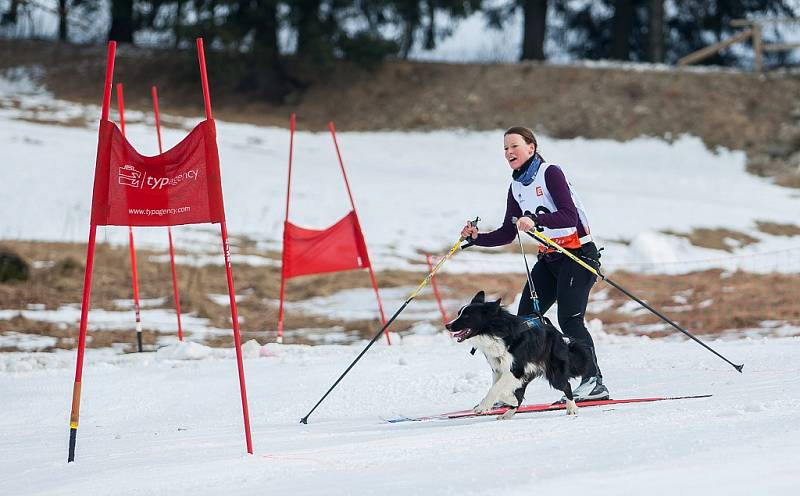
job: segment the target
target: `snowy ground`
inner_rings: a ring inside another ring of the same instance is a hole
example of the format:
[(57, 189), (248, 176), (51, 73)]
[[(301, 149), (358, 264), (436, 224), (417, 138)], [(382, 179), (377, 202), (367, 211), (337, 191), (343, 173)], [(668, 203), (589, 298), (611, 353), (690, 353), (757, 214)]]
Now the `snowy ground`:
[[(392, 348), (377, 344), (303, 426), (298, 422), (363, 346), (267, 346), (270, 356), (245, 360), (255, 455), (245, 454), (235, 363), (229, 351), (208, 349), (195, 345), (165, 348), (158, 353), (120, 356), (101, 350), (88, 350), (75, 465), (65, 463), (74, 353), (0, 355), (4, 421), (0, 427), (0, 477), (3, 494), (454, 494), (525, 494), (545, 490), (585, 492), (601, 495), (638, 494), (794, 494), (800, 487), (796, 453), (800, 450), (800, 389), (797, 379), (800, 338), (716, 340), (710, 343), (732, 359), (746, 363), (741, 375), (693, 343), (598, 335), (601, 364), (612, 394), (619, 398), (656, 395), (714, 394), (713, 398), (586, 409), (573, 419), (560, 412), (520, 415), (506, 423), (484, 418), (423, 423), (386, 424), (380, 419), (399, 415), (431, 414), (471, 407), (481, 399), (491, 378), (483, 357), (470, 357), (467, 345), (457, 345), (441, 334), (411, 336)], [(530, 404), (555, 400), (560, 394), (534, 382), (526, 399)], [(257, 348), (246, 347), (249, 357), (257, 356)]]
[[(595, 494), (792, 494), (800, 488), (796, 459), (800, 443), (800, 387), (797, 381), (800, 337), (757, 339), (759, 329), (745, 330), (710, 343), (746, 369), (742, 376), (693, 342), (608, 336), (599, 324), (592, 326), (607, 382), (615, 398), (713, 393), (713, 398), (582, 410), (577, 419), (554, 413), (521, 415), (510, 422), (476, 419), (431, 423), (385, 424), (380, 418), (437, 413), (471, 407), (481, 399), (491, 378), (485, 361), (425, 324), (390, 348), (379, 341), (303, 427), (298, 421), (365, 345), (288, 346), (244, 344), (255, 455), (245, 455), (235, 363), (230, 349), (210, 349), (195, 343), (167, 346), (154, 353), (125, 355), (111, 349), (87, 349), (76, 464), (65, 464), (75, 351), (33, 352), (52, 344), (52, 337), (5, 333), (0, 340), (30, 351), (0, 354), (0, 394), (4, 421), (0, 425), (0, 494), (246, 494), (289, 491), (293, 494), (527, 494), (535, 490), (590, 491)], [(697, 137), (678, 137), (672, 142), (648, 137), (622, 143), (600, 140), (557, 140), (542, 136), (542, 154), (565, 167), (588, 208), (593, 230), (605, 246), (604, 267), (673, 273), (709, 267), (800, 273), (800, 237), (770, 236), (755, 230), (755, 220), (797, 224), (800, 194), (745, 173), (742, 152), (706, 149)], [(501, 132), (447, 130), (427, 133), (342, 133), (338, 136), (375, 268), (425, 269), (420, 251), (442, 253), (454, 242), (465, 219), (480, 215), (488, 229), (502, 220), (509, 173), (502, 159)], [(58, 101), (36, 85), (36, 69), (0, 74), (0, 184), (9, 184), (0, 214), (0, 239), (86, 241), (99, 108)], [(254, 238), (262, 249), (278, 250), (284, 212), (288, 131), (219, 122), (218, 127), (229, 232)], [(349, 209), (329, 135), (300, 132), (296, 138), (292, 221), (320, 229), (339, 219)], [(693, 247), (687, 240), (660, 231), (688, 232), (701, 226), (756, 233), (762, 241), (729, 253)], [(458, 254), (443, 270), (457, 273), (520, 272), (519, 255), (475, 250)], [(209, 264), (220, 244), (216, 228), (183, 227), (174, 232), (184, 263)], [(346, 290), (325, 299), (293, 303), (300, 311), (318, 308), (344, 318), (362, 318), (375, 310), (359, 290)], [(150, 115), (128, 112), (127, 135), (142, 152), (155, 153), (156, 143)], [(74, 322), (78, 310), (70, 305), (51, 311), (32, 301), (24, 313), (37, 321)], [(116, 328), (131, 313), (122, 299), (118, 311), (91, 311), (91, 331)], [(138, 245), (166, 248), (166, 233), (159, 229), (137, 229)], [(194, 122), (166, 118), (165, 144), (174, 144)], [(406, 318), (437, 319), (437, 310), (430, 301), (414, 301)], [(548, 402), (561, 396), (540, 383), (530, 387), (527, 402)], [(234, 266), (275, 265), (275, 259), (234, 253)], [(145, 308), (143, 319), (170, 327), (173, 316), (162, 309)], [(351, 339), (342, 328), (316, 330), (321, 342)], [(98, 239), (126, 244), (125, 229), (101, 229)], [(394, 310), (410, 288), (383, 292), (386, 307)], [(799, 329), (783, 324), (780, 335), (793, 336)], [(0, 309), (0, 319), (21, 313)], [(333, 185), (322, 196), (318, 185)]]

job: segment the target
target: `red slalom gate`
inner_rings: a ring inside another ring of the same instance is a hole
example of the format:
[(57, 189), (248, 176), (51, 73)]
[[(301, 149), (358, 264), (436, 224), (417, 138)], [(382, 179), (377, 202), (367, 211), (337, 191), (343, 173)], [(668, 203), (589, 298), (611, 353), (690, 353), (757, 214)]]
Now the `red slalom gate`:
[[(137, 347), (138, 352), (143, 352), (142, 335), (141, 308), (140, 304), (138, 274), (134, 238), (132, 226), (129, 226), (129, 245), (132, 279), (133, 293), (135, 316), (135, 323)], [(124, 102), (123, 83), (118, 83), (116, 87), (117, 91), (117, 101), (120, 124), (120, 129), (124, 138), (125, 135)]]
[(97, 226), (164, 226), (205, 223), (219, 223), (230, 303), (234, 342), (236, 353), (247, 453), (253, 453), (241, 344), (220, 175), (215, 123), (212, 116), (202, 39), (197, 38), (197, 47), (205, 107), (206, 119), (200, 123), (177, 145), (164, 153), (151, 157), (140, 155), (127, 141), (119, 128), (108, 119), (116, 48), (116, 42), (109, 42), (101, 119), (100, 123), (89, 235), (87, 250), (79, 336), (70, 420), (68, 462), (74, 461), (79, 414), (83, 371)]
[[(174, 247), (171, 227), (167, 225), (168, 233), (169, 249), (171, 268), (171, 272), (176, 313), (179, 340), (183, 342), (183, 336), (181, 316), (179, 288), (177, 278), (176, 268), (174, 254)], [(153, 101), (155, 122), (158, 145), (159, 154), (163, 154), (158, 100), (157, 89), (155, 85), (151, 89), (151, 94)]]
[[(386, 320), (374, 271), (371, 264), (336, 136), (334, 124), (329, 122), (328, 127), (331, 134), (352, 210), (328, 229), (318, 230), (304, 228), (291, 223), (289, 219), (294, 136), (296, 128), (296, 116), (292, 114), (290, 120), (290, 142), (285, 220), (284, 225), (280, 295), (277, 343), (283, 342), (285, 288), (286, 280), (303, 275), (327, 273), (367, 268), (376, 297), (381, 322), (385, 326)], [(392, 344), (386, 328), (385, 335), (388, 344)]]

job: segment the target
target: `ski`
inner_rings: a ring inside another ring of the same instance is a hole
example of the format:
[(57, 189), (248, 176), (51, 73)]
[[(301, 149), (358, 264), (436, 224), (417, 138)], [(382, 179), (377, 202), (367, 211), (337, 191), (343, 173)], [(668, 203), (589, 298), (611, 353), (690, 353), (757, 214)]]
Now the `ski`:
[[(470, 409), (429, 416), (415, 417), (407, 417), (403, 416), (384, 420), (388, 423), (417, 422), (469, 418), (474, 417), (481, 417), (499, 415), (505, 413), (509, 408), (503, 407), (479, 414)], [(674, 397), (656, 397), (638, 398), (599, 400), (578, 402), (577, 406), (581, 408), (634, 403), (640, 403), (675, 400), (706, 398), (713, 396), (708, 394), (706, 395), (680, 396)], [(533, 412), (543, 412), (564, 410), (566, 407), (565, 403), (523, 405), (517, 410), (517, 414)]]

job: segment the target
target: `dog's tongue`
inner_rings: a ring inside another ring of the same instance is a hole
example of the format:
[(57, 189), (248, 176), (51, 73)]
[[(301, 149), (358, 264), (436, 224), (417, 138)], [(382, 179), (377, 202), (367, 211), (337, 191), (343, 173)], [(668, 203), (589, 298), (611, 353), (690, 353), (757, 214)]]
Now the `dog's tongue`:
[(455, 337), (457, 341), (457, 342), (461, 342), (467, 338), (471, 330), (471, 329), (467, 328), (462, 330), (455, 333), (453, 333), (453, 337)]

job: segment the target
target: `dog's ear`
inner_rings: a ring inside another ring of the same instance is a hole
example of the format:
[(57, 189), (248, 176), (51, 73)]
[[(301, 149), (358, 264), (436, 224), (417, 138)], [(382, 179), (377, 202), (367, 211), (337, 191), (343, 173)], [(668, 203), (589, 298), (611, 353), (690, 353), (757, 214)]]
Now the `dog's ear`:
[(485, 295), (484, 291), (479, 291), (474, 297), (471, 302), (472, 303), (483, 303), (485, 300)]
[(491, 304), (493, 311), (498, 312), (501, 308), (501, 298), (498, 298), (498, 299), (492, 302), (491, 303)]

